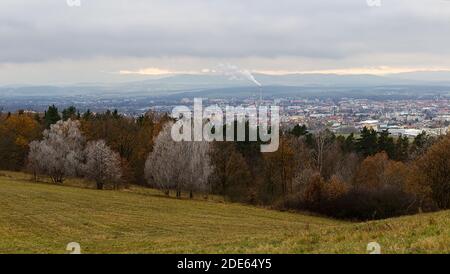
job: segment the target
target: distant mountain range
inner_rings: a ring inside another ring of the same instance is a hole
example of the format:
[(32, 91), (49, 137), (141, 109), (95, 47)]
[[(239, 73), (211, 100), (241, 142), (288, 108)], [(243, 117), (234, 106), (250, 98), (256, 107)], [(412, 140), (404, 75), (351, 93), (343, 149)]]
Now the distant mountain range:
[[(450, 71), (441, 71), (437, 72), (418, 72), (391, 74), (387, 76), (379, 76), (367, 74), (351, 75), (325, 74), (290, 74), (282, 75), (252, 74), (263, 86), (301, 86), (305, 87), (324, 86), (330, 87), (334, 86), (343, 87), (357, 87), (376, 86), (399, 85), (450, 85)], [(143, 86), (152, 87), (164, 87), (171, 90), (176, 89), (184, 89), (189, 88), (193, 89), (210, 88), (218, 88), (244, 86), (255, 86), (253, 82), (244, 78), (239, 78), (220, 75), (193, 74), (189, 75), (179, 75), (169, 76), (157, 79), (152, 79), (138, 82), (126, 83), (125, 85), (130, 87), (135, 86), (139, 87)]]
[[(196, 93), (207, 94), (210, 89), (219, 94), (224, 92), (242, 89), (246, 94), (253, 93), (258, 89), (255, 83), (244, 77), (231, 77), (223, 75), (195, 74), (185, 74), (168, 76), (155, 79), (115, 84), (77, 84), (61, 86), (36, 86), (32, 85), (22, 86), (8, 86), (0, 87), (0, 96), (10, 97), (59, 96), (72, 96), (76, 95), (85, 96), (91, 95), (102, 96), (151, 96), (160, 97)], [(278, 75), (254, 74), (255, 79), (262, 84), (264, 90), (284, 90), (290, 90), (294, 88), (314, 90), (322, 88), (327, 89), (354, 89), (383, 87), (404, 86), (422, 87), (426, 86), (439, 87), (450, 87), (450, 71), (438, 71), (434, 72), (416, 72), (392, 74), (385, 76), (380, 76), (364, 74), (358, 75), (316, 74), (300, 74)]]

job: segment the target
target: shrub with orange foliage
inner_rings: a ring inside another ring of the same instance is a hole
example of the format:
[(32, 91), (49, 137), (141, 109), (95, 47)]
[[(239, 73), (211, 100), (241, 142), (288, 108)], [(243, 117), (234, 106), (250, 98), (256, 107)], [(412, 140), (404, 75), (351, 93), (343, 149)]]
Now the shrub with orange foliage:
[(324, 186), (324, 191), (327, 198), (327, 199), (332, 200), (337, 199), (342, 196), (346, 194), (350, 189), (350, 185), (349, 185), (336, 176), (332, 176), (332, 177), (329, 182), (327, 182)]
[(302, 195), (302, 200), (303, 198), (304, 203), (309, 204), (310, 207), (314, 207), (320, 204), (323, 199), (326, 198), (325, 194), (325, 182), (322, 177), (318, 174), (317, 174), (312, 177), (310, 183), (309, 181)]
[(361, 164), (357, 172), (357, 176), (355, 178), (355, 186), (362, 186), (375, 189), (385, 186), (393, 186), (402, 189), (405, 187), (410, 171), (407, 165), (401, 162), (390, 160), (385, 152), (382, 152), (375, 155), (367, 157)]
[(421, 195), (422, 200), (426, 200), (432, 198), (439, 208), (444, 209), (450, 208), (450, 135), (447, 135), (428, 149), (428, 151), (421, 157), (416, 160), (414, 164), (414, 170), (412, 178), (411, 177), (409, 188)]
[(21, 113), (13, 114), (7, 117), (0, 118), (0, 169), (19, 170), (24, 167), (26, 156), (29, 148), (28, 146), (31, 141), (40, 137), (42, 128), (40, 124), (36, 121), (32, 115), (19, 112)]

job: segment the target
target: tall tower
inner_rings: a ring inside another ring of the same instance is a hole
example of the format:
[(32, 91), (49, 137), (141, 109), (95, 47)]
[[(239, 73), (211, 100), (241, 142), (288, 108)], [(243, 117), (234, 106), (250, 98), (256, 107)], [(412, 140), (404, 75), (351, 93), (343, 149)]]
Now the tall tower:
[(260, 84), (259, 89), (259, 105), (262, 105), (262, 87)]

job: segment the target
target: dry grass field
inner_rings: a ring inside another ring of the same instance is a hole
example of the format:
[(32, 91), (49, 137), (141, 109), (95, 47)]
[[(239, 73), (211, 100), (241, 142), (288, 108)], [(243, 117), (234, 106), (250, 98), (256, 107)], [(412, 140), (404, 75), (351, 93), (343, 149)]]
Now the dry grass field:
[(368, 243), (374, 241), (380, 243), (383, 253), (450, 253), (450, 211), (397, 218), (380, 221), (357, 223), (339, 221), (305, 214), (282, 212), (262, 208), (223, 202), (218, 196), (205, 200), (200, 197), (194, 200), (168, 198), (151, 189), (135, 188), (119, 191), (99, 191), (87, 188), (88, 183), (78, 180), (70, 180), (63, 185), (54, 185), (47, 183), (35, 183), (30, 180), (30, 176), (22, 173), (0, 172), (0, 253), (66, 253), (66, 245), (70, 242), (80, 242), (83, 253), (367, 253), (366, 248)]

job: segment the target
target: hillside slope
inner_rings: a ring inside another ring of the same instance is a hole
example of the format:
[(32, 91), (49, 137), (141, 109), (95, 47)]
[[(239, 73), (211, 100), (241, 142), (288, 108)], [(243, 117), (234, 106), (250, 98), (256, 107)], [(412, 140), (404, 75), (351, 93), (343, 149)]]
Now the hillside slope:
[(150, 190), (134, 191), (99, 191), (72, 187), (33, 183), (24, 179), (2, 173), (0, 179), (0, 253), (66, 253), (65, 248), (68, 242), (79, 242), (83, 253), (366, 253), (367, 242), (376, 241), (381, 244), (383, 253), (418, 253), (429, 252), (450, 253), (450, 212), (446, 211), (438, 213), (404, 217), (382, 221), (363, 223), (350, 223), (292, 213), (280, 212), (248, 206), (210, 201), (192, 200), (178, 200), (161, 196), (157, 191)]

